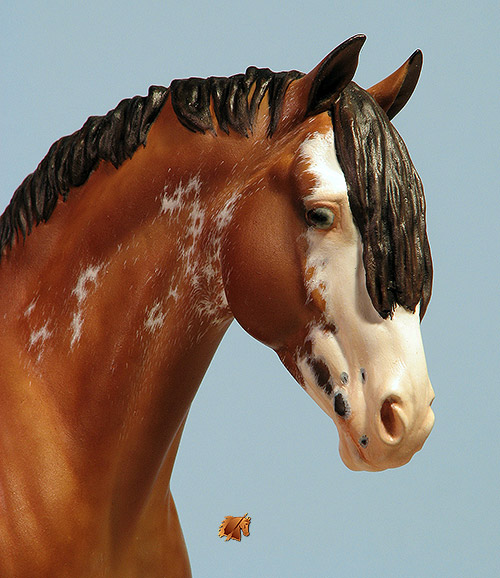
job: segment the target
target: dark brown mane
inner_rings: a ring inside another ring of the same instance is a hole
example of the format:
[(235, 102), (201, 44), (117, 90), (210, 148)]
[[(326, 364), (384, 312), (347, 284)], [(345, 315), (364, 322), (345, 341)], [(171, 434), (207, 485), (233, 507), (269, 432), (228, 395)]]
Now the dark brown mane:
[(172, 105), (181, 123), (194, 132), (215, 132), (214, 124), (210, 109), (211, 101), (218, 126), (228, 134), (230, 129), (246, 137), (252, 129), (257, 111), (266, 93), (268, 94), (269, 108), (268, 136), (272, 136), (277, 126), (283, 97), (290, 82), (304, 75), (296, 71), (275, 73), (268, 69), (259, 69), (255, 67), (249, 67), (245, 74), (239, 74), (228, 78), (220, 77), (212, 77), (207, 79), (195, 78), (173, 81), (171, 85)]
[(138, 147), (145, 144), (149, 129), (160, 111), (168, 95), (168, 89), (161, 87), (151, 87), (147, 97), (136, 97), (124, 100), (105, 116), (89, 118), (80, 130), (55, 142), (34, 172), (27, 177), (15, 192), (8, 206), (0, 219), (0, 252), (11, 246), (15, 238), (20, 234), (25, 238), (31, 231), (34, 225), (47, 221), (51, 216), (60, 196), (65, 200), (71, 188), (83, 185), (101, 160), (109, 161), (117, 168), (127, 159), (131, 157)]
[[(149, 130), (170, 94), (173, 108), (180, 122), (191, 131), (198, 132), (212, 131), (215, 135), (214, 120), (216, 120), (220, 129), (228, 134), (230, 129), (246, 137), (251, 132), (257, 111), (266, 93), (269, 97), (269, 116), (268, 135), (272, 136), (277, 124), (282, 100), (289, 82), (303, 75), (296, 71), (276, 73), (269, 70), (250, 67), (245, 73), (225, 78), (189, 79), (172, 81), (170, 89), (154, 86), (150, 88), (148, 96), (123, 100), (117, 107), (104, 116), (89, 118), (81, 129), (69, 136), (64, 137), (54, 143), (35, 171), (27, 177), (15, 192), (8, 206), (0, 219), (0, 258), (6, 248), (11, 247), (18, 234), (24, 238), (30, 233), (33, 227), (48, 220), (53, 213), (59, 197), (66, 199), (71, 188), (83, 185), (102, 160), (109, 161), (117, 168), (127, 159), (131, 157), (140, 145), (145, 146)], [(213, 120), (210, 108), (211, 103), (215, 116)]]
[(349, 201), (354, 220), (360, 232), (363, 243), (363, 255), (366, 272), (366, 284), (374, 307), (383, 318), (391, 316), (397, 303), (413, 312), (420, 301), (420, 314), (423, 318), (431, 295), (432, 279), (432, 264), (425, 222), (425, 202), (422, 183), (414, 167), (404, 142), (384, 112), (367, 92), (351, 82), (340, 96), (332, 112), (336, 149), (348, 186)]

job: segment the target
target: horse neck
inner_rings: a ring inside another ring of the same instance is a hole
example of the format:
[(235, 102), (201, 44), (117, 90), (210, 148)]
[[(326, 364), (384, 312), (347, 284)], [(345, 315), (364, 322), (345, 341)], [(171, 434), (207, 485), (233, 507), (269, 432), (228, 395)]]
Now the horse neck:
[[(54, 472), (66, 469), (88, 485), (81, 493), (95, 493), (101, 502), (114, 505), (116, 526), (123, 525), (122, 513), (131, 521), (138, 515), (159, 475), (167, 490), (179, 435), (194, 395), (215, 351), (232, 318), (224, 296), (219, 259), (222, 236), (238, 197), (237, 184), (227, 186), (231, 166), (218, 170), (222, 156), (210, 160), (203, 148), (204, 135), (190, 137), (199, 149), (191, 150), (190, 162), (181, 157), (190, 144), (170, 145), (165, 139), (160, 128), (152, 128), (147, 145), (117, 170), (107, 164), (101, 165), (83, 186), (70, 192), (67, 203), (58, 205), (48, 224), (37, 227), (23, 246), (17, 244), (0, 265), (0, 292), (5, 296), (0, 313), (6, 321), (5, 338), (22, 354), (2, 357), (1, 364), (15, 366), (10, 374), (18, 377), (12, 382), (13, 399), (24, 399), (23, 418), (18, 422), (33, 438), (30, 450), (34, 471), (26, 477), (41, 480), (40, 492), (57, 494)], [(38, 451), (41, 446), (59, 448), (55, 452)]]

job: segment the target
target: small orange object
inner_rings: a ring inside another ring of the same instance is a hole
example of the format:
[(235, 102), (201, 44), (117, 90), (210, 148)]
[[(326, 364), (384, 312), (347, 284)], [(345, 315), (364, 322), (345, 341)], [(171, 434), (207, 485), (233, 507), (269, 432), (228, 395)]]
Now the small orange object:
[(233, 539), (241, 542), (241, 530), (245, 536), (249, 536), (249, 527), (251, 519), (246, 513), (243, 517), (226, 516), (220, 526), (219, 533), (219, 537), (223, 537), (226, 536), (226, 541)]

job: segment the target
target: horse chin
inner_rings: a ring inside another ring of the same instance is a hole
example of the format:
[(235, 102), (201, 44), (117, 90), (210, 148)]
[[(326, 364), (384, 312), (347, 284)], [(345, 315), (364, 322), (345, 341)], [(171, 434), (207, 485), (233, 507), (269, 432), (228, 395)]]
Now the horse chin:
[(405, 465), (410, 461), (417, 451), (421, 449), (422, 445), (414, 451), (404, 452), (399, 452), (391, 456), (385, 455), (381, 456), (381, 459), (375, 461), (368, 456), (363, 454), (362, 450), (354, 442), (348, 434), (340, 433), (339, 448), (339, 454), (345, 466), (353, 471), (360, 471), (379, 472), (389, 469), (398, 468)]
[(349, 436), (341, 435), (339, 443), (339, 454), (345, 466), (353, 471), (368, 471), (373, 472), (378, 471), (382, 471), (388, 468), (388, 466), (380, 467), (369, 463), (365, 457), (363, 456)]

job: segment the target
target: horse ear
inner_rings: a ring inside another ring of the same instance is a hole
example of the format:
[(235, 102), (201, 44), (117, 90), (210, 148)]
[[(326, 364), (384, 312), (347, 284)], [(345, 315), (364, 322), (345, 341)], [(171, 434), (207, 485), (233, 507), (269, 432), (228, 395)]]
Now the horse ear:
[(415, 88), (419, 78), (423, 61), (423, 55), (420, 50), (416, 50), (408, 60), (397, 70), (385, 79), (367, 90), (370, 94), (387, 114), (390, 120), (403, 108), (411, 96)]
[(348, 39), (336, 48), (315, 68), (300, 81), (308, 90), (308, 96), (305, 117), (316, 115), (329, 110), (342, 91), (352, 79), (356, 70), (360, 51), (366, 39), (365, 35), (359, 34)]
[(366, 39), (365, 35), (356, 35), (346, 41), (336, 48), (310, 72), (304, 76), (290, 83), (287, 89), (281, 114), (281, 122), (276, 130), (287, 130), (292, 124), (302, 122), (305, 118), (329, 110), (341, 92), (351, 80), (354, 75), (357, 65), (360, 50)]

